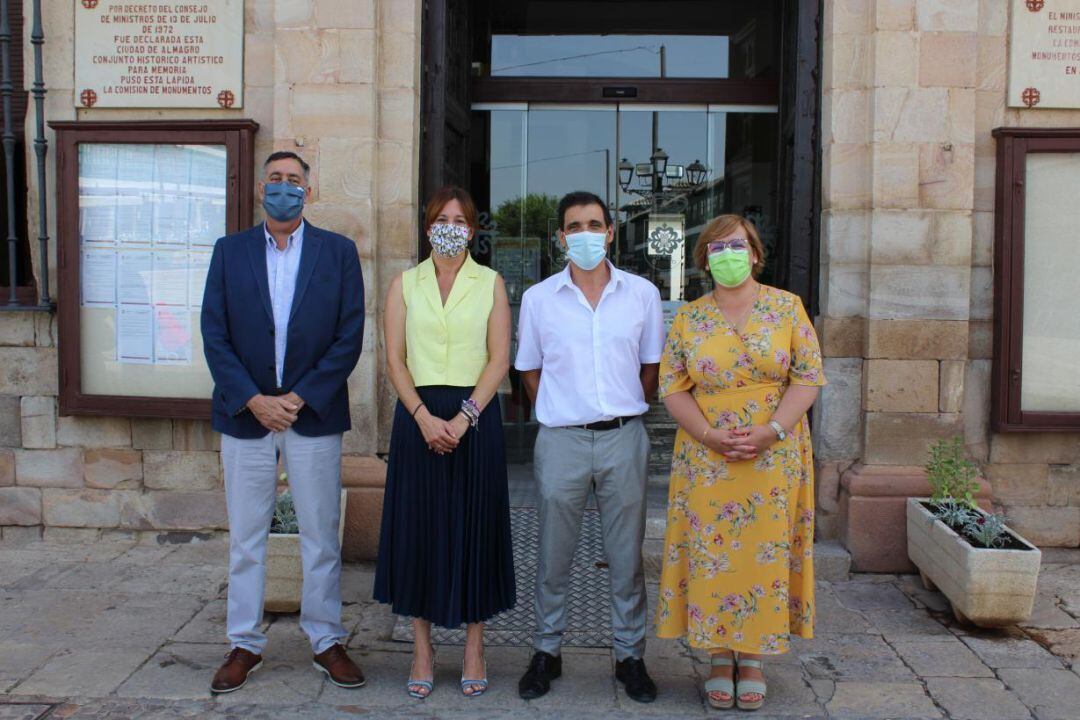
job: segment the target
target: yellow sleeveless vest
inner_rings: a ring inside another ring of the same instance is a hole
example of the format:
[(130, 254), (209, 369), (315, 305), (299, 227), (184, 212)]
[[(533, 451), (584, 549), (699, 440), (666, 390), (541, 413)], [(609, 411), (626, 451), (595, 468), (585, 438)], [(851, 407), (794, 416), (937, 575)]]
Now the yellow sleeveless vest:
[(467, 256), (443, 307), (433, 262), (430, 258), (402, 274), (402, 288), (406, 309), (406, 343), (407, 365), (415, 386), (443, 385), (466, 387), (474, 386), (488, 361), (487, 340), (487, 324), (492, 307), (496, 272), (475, 262), (471, 256)]

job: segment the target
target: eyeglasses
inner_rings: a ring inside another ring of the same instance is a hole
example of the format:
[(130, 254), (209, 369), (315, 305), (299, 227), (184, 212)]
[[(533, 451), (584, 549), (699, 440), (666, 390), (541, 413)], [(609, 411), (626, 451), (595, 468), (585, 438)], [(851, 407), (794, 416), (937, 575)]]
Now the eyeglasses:
[(743, 238), (734, 238), (727, 241), (713, 241), (708, 243), (707, 249), (709, 254), (721, 252), (726, 249), (741, 250), (749, 250), (749, 244), (747, 240)]

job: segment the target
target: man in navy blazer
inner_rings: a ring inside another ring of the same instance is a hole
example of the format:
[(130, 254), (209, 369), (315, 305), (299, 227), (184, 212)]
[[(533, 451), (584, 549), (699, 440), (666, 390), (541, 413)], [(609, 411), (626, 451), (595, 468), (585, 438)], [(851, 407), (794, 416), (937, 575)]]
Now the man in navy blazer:
[(300, 624), (312, 643), (315, 667), (341, 688), (364, 685), (362, 672), (343, 650), (347, 632), (341, 622), (339, 538), (342, 434), (351, 427), (347, 381), (360, 356), (364, 324), (364, 288), (356, 245), (346, 237), (315, 227), (303, 219), (303, 205), (310, 196), (310, 167), (294, 152), (275, 152), (265, 161), (259, 193), (267, 217), (264, 224), (217, 240), (208, 271), (201, 321), (205, 355), (215, 384), (212, 401), (213, 428), (220, 433), (230, 531), (230, 558), (227, 627), (232, 649), (212, 680), (211, 690), (219, 694), (239, 689), (260, 665), (267, 637), (261, 631), (267, 539), (275, 507), (278, 458), (284, 462), (298, 520), (304, 576)]

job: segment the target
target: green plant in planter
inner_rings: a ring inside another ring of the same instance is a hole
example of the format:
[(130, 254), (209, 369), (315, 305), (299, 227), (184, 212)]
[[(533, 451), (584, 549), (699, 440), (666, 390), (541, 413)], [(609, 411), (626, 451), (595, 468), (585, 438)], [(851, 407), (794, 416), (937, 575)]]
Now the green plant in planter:
[(298, 522), (291, 492), (287, 490), (277, 496), (275, 504), (275, 510), (271, 526), (270, 532), (277, 534), (295, 534), (299, 532)]
[(974, 543), (986, 548), (1003, 546), (1007, 539), (1004, 516), (997, 513), (985, 513), (980, 511), (975, 501), (975, 495), (978, 491), (978, 468), (965, 454), (962, 438), (958, 436), (948, 440), (941, 440), (930, 446), (930, 458), (925, 467), (927, 479), (932, 489), (930, 505), (935, 517)]
[(965, 534), (974, 541), (987, 548), (1004, 546), (1007, 540), (1007, 536), (1004, 524), (1005, 516), (996, 513), (988, 514), (977, 514), (973, 513), (964, 528)]

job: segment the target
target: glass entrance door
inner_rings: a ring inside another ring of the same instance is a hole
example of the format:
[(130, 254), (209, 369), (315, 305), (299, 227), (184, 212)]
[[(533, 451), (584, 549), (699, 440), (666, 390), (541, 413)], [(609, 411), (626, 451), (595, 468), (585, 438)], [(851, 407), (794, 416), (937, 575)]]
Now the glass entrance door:
[[(557, 242), (557, 201), (566, 193), (577, 190), (593, 191), (609, 206), (615, 219), (615, 239), (609, 258), (618, 268), (649, 278), (660, 290), (669, 318), (682, 302), (700, 297), (709, 287), (704, 274), (693, 267), (692, 248), (703, 227), (718, 214), (734, 212), (752, 217), (769, 252), (776, 244), (777, 130), (775, 106), (692, 105), (497, 103), (472, 106), (472, 188), (481, 212), (481, 228), (473, 248), (474, 258), (500, 272), (506, 283), (516, 326), (521, 296), (528, 287), (565, 268), (566, 260)], [(532, 408), (513, 369), (500, 392), (506, 423), (509, 462), (529, 462), (537, 425)]]

